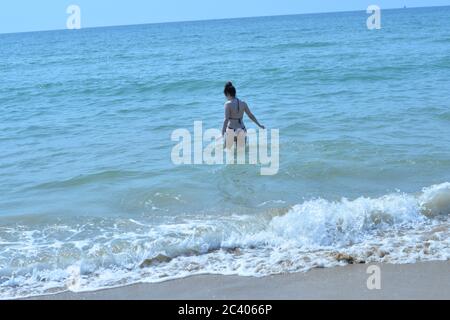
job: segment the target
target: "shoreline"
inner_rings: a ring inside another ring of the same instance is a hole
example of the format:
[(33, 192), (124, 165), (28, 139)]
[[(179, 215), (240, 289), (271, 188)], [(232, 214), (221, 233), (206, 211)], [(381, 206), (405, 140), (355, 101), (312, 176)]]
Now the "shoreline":
[[(269, 276), (260, 278), (235, 276), (211, 275), (200, 275), (158, 283), (146, 283), (96, 291), (79, 293), (66, 292), (53, 295), (32, 297), (25, 300), (297, 300), (308, 299), (331, 300), (397, 300), (404, 299), (408, 300), (429, 299), (445, 300), (450, 299), (450, 260), (445, 261), (425, 262), (398, 265), (388, 264), (364, 264), (330, 268), (316, 269), (303, 273), (297, 273)], [(367, 268), (374, 265), (379, 266), (381, 273), (381, 290), (368, 290), (367, 281), (371, 275), (367, 273)]]

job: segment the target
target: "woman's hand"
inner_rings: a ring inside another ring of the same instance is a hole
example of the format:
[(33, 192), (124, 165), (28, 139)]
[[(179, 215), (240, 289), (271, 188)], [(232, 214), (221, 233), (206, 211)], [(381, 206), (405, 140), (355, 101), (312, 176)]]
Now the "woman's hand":
[(264, 130), (266, 129), (265, 126), (261, 125), (260, 124), (260, 128)]

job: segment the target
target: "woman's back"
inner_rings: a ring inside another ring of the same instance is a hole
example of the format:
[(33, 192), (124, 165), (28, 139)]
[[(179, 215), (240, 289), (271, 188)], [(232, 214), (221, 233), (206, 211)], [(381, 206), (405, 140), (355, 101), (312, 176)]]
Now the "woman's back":
[(247, 103), (236, 98), (236, 89), (230, 81), (225, 86), (224, 90), (224, 94), (228, 100), (225, 104), (225, 118), (223, 123), (222, 134), (223, 137), (228, 130), (233, 131), (235, 135), (246, 131), (243, 118), (245, 112), (251, 120), (261, 128), (264, 129), (266, 128), (260, 124), (254, 115), (253, 115), (248, 106)]
[(229, 122), (228, 127), (232, 129), (245, 129), (245, 127), (243, 119), (245, 111), (247, 107), (246, 103), (236, 98), (234, 99), (226, 102), (225, 107), (226, 113), (229, 119)]

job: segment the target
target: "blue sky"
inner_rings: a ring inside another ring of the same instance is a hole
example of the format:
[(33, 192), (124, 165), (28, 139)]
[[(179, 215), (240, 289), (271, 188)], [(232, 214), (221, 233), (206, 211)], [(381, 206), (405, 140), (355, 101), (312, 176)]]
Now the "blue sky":
[(369, 4), (376, 4), (383, 8), (388, 8), (428, 6), (450, 5), (450, 0), (339, 0), (222, 0), (102, 0), (13, 0), (0, 2), (0, 33), (61, 29), (65, 28), (67, 19), (66, 8), (72, 4), (80, 5), (82, 13), (82, 28), (90, 27), (178, 21), (258, 16), (320, 12), (361, 10), (365, 10)]

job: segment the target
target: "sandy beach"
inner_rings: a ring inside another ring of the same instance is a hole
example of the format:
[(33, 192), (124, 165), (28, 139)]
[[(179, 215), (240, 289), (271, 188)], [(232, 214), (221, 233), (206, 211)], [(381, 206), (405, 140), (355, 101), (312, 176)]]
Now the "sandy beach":
[(299, 273), (273, 276), (260, 278), (246, 277), (206, 275), (197, 276), (154, 284), (140, 284), (94, 292), (78, 293), (69, 292), (55, 295), (30, 298), (34, 300), (162, 300), (168, 299), (183, 300), (236, 300), (259, 299), (263, 300), (296, 299), (339, 299), (370, 299), (427, 299), (450, 299), (450, 261), (443, 262), (432, 262), (403, 265), (393, 265), (385, 264), (379, 265), (381, 272), (381, 290), (368, 290), (367, 281), (370, 275), (366, 273), (369, 265), (351, 265), (343, 267), (324, 269), (316, 269), (306, 273)]

